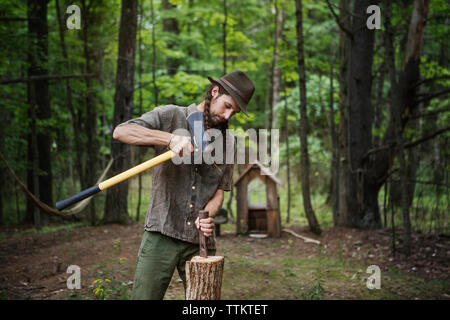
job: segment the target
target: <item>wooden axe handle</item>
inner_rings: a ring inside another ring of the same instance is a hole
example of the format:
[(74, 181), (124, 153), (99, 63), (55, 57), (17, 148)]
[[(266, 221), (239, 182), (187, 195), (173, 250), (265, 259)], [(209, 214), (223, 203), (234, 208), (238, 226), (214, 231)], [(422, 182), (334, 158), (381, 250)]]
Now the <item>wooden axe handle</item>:
[(147, 161), (127, 170), (100, 183), (99, 184), (84, 190), (77, 194), (67, 199), (60, 201), (56, 203), (56, 207), (59, 211), (69, 206), (86, 198), (117, 184), (138, 174), (148, 169), (172, 158), (177, 155), (172, 151), (170, 150)]
[[(207, 258), (208, 254), (208, 252), (206, 244), (206, 237), (203, 232), (199, 229), (199, 241), (200, 251), (199, 255), (202, 257)], [(199, 220), (201, 219), (205, 219), (209, 217), (209, 212), (205, 210), (200, 210), (199, 213)]]

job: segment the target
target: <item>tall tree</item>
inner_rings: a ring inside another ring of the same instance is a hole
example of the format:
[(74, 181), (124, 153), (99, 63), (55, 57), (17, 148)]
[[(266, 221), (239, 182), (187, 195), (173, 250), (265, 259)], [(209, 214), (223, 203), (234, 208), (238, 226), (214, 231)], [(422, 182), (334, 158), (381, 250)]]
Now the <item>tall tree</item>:
[(313, 233), (320, 234), (321, 230), (311, 204), (310, 194), (309, 165), (309, 158), (307, 142), (307, 128), (308, 126), (307, 111), (306, 80), (306, 75), (303, 43), (304, 43), (303, 33), (302, 0), (296, 0), (296, 13), (297, 49), (297, 57), (299, 73), (300, 107), (300, 120), (299, 133), (301, 148), (301, 179), (303, 202), (305, 212), (309, 225), (310, 229)]
[(274, 109), (276, 105), (279, 101), (280, 86), (281, 78), (281, 69), (278, 65), (280, 58), (280, 51), (279, 44), (283, 27), (284, 21), (285, 12), (284, 3), (280, 3), (276, 0), (275, 0), (274, 5), (275, 6), (274, 23), (275, 28), (274, 31), (274, 36), (273, 51), (271, 69), (272, 95), (270, 112), (269, 125), (269, 131), (272, 127), (272, 124), (274, 120)]
[(224, 17), (223, 28), (223, 74), (226, 74), (227, 72), (227, 26), (228, 11), (227, 8), (227, 0), (223, 0)]
[[(137, 0), (122, 0), (121, 15), (119, 34), (119, 45), (117, 65), (116, 84), (116, 89), (114, 100), (114, 112), (113, 127), (129, 119), (133, 116), (133, 102), (134, 80), (135, 58), (138, 4)], [(107, 189), (106, 204), (103, 222), (109, 223), (113, 222), (122, 223), (127, 223), (131, 220), (128, 214), (128, 204), (127, 200), (128, 192), (128, 181), (124, 181), (113, 188)], [(111, 170), (111, 175), (115, 175), (126, 170), (130, 167), (130, 146), (122, 143), (116, 140), (112, 140), (111, 145), (111, 153), (114, 160)]]
[[(180, 32), (177, 19), (174, 17), (164, 17), (163, 20), (163, 30), (168, 33), (167, 47), (169, 50), (175, 48), (177, 43), (175, 39), (179, 34)], [(180, 65), (180, 62), (178, 58), (167, 56), (166, 59), (166, 63), (167, 71), (169, 75), (175, 75), (177, 72)], [(176, 5), (172, 4), (169, 0), (162, 0), (162, 7), (166, 14), (170, 16), (170, 12), (176, 8)]]
[(377, 1), (369, 0), (354, 1), (351, 29), (353, 38), (350, 43), (348, 69), (348, 124), (347, 128), (348, 142), (347, 150), (348, 166), (347, 176), (349, 187), (347, 199), (348, 209), (350, 214), (348, 223), (353, 226), (365, 228), (381, 228), (381, 221), (378, 210), (378, 199), (371, 194), (374, 187), (368, 179), (364, 179), (367, 173), (361, 165), (361, 161), (372, 145), (372, 134), (373, 112), (371, 103), (372, 69), (374, 50), (375, 29), (371, 30), (366, 26), (367, 16), (366, 11), (369, 6), (377, 3)]
[(348, 159), (346, 153), (348, 142), (347, 128), (348, 126), (348, 84), (347, 82), (348, 72), (349, 51), (351, 39), (348, 33), (350, 26), (350, 0), (339, 0), (339, 11), (338, 24), (340, 25), (339, 42), (339, 103), (340, 119), (338, 131), (338, 148), (339, 152), (338, 163), (338, 172), (339, 176), (335, 179), (338, 181), (338, 211), (333, 213), (334, 225), (345, 225), (349, 214), (347, 204), (347, 197), (350, 196), (347, 176), (348, 168)]
[(333, 215), (333, 221), (337, 221), (338, 217), (339, 203), (339, 148), (338, 135), (336, 130), (335, 121), (334, 98), (334, 68), (336, 52), (335, 47), (335, 43), (333, 40), (332, 46), (330, 62), (330, 73), (329, 106), (330, 109), (329, 114), (329, 121), (331, 140), (332, 149), (331, 170), (330, 197), (329, 196), (332, 207)]
[(411, 251), (411, 226), (409, 212), (410, 205), (407, 181), (408, 175), (405, 157), (405, 151), (402, 133), (408, 119), (404, 112), (408, 109), (408, 114), (413, 112), (414, 106), (418, 104), (413, 101), (416, 93), (415, 85), (419, 79), (419, 65), (425, 25), (429, 4), (429, 0), (416, 0), (414, 6), (409, 29), (405, 55), (401, 72), (397, 79), (391, 22), (390, 15), (391, 14), (390, 3), (385, 0), (385, 22), (387, 34), (385, 38), (385, 43), (388, 57), (387, 61), (389, 69), (390, 83), (391, 87), (390, 94), (390, 100), (391, 120), (385, 138), (395, 143), (395, 149), (394, 154), (397, 155), (400, 167), (400, 177), (402, 201), (402, 210), (404, 237), (404, 245), (405, 253), (409, 255)]
[[(70, 79), (66, 79), (65, 82), (66, 106), (70, 114), (71, 118), (71, 122), (74, 134), (75, 149), (76, 155), (75, 164), (79, 178), (80, 183), (82, 187), (85, 187), (84, 170), (82, 165), (83, 161), (82, 157), (83, 151), (81, 139), (81, 125), (80, 121), (73, 104), (73, 100), (72, 89), (70, 83)], [(65, 72), (68, 73), (70, 70), (70, 62), (67, 50), (67, 47), (65, 39), (64, 25), (61, 17), (61, 13), (60, 9), (59, 0), (56, 0), (56, 7), (55, 7), (59, 30), (61, 53), (62, 51)]]
[[(142, 75), (143, 71), (142, 58), (142, 30), (144, 10), (143, 9), (143, 1), (140, 1), (138, 5), (139, 9), (139, 15), (138, 13), (139, 18), (138, 31), (138, 65), (137, 70), (138, 68), (138, 75), (139, 97), (139, 115), (143, 114), (143, 99), (142, 90), (143, 92), (142, 83)], [(139, 221), (140, 215), (141, 206), (142, 186), (142, 176), (143, 175), (139, 174), (138, 179), (138, 202), (136, 212), (136, 221)], [(137, 158), (139, 163), (141, 162), (143, 154), (143, 150), (138, 148), (137, 154)]]
[(287, 213), (286, 222), (289, 223), (290, 221), (291, 198), (291, 194), (290, 165), (290, 157), (289, 136), (289, 132), (288, 109), (287, 96), (286, 85), (286, 81), (284, 77), (282, 82), (283, 84), (284, 98), (283, 96), (284, 102), (284, 125), (283, 125), (285, 132), (286, 154), (286, 166), (287, 170), (286, 174), (287, 178)]
[[(86, 117), (85, 122), (87, 139), (86, 150), (89, 165), (86, 165), (85, 184), (83, 187), (86, 188), (95, 184), (97, 174), (99, 146), (97, 135), (97, 118), (98, 114), (94, 96), (94, 92), (92, 82), (89, 77), (84, 77), (86, 89), (85, 94), (85, 99)], [(92, 69), (93, 57), (92, 48), (89, 44), (89, 37), (91, 24), (93, 21), (89, 11), (92, 5), (88, 6), (86, 4), (86, 0), (82, 0), (83, 22), (84, 20), (83, 33), (83, 52), (85, 63), (85, 73), (91, 73)], [(90, 221), (93, 226), (96, 222), (95, 198), (93, 198), (90, 203)]]
[[(382, 140), (382, 147), (372, 149), (372, 129), (374, 118), (370, 99), (371, 95), (372, 67), (374, 52), (374, 31), (366, 27), (366, 10), (368, 6), (376, 3), (368, 0), (354, 1), (350, 28), (340, 25), (348, 36), (349, 42), (348, 54), (349, 58), (344, 70), (346, 74), (348, 98), (344, 103), (348, 103), (341, 114), (341, 120), (345, 127), (343, 138), (348, 140), (343, 145), (346, 164), (344, 164), (340, 181), (341, 189), (345, 191), (346, 196), (340, 198), (339, 225), (363, 228), (381, 228), (381, 222), (378, 203), (378, 192), (387, 178), (394, 159), (398, 154), (401, 135), (413, 109), (417, 106), (416, 95), (416, 84), (419, 78), (420, 55), (429, 1), (425, 0), (419, 0), (415, 2), (407, 37), (403, 65), (400, 72), (396, 72), (393, 58), (386, 60), (392, 64), (388, 66), (391, 82), (391, 105), (392, 114)], [(407, 224), (407, 216), (404, 209), (404, 219)]]
[[(49, 205), (53, 205), (52, 196), (52, 185), (51, 136), (49, 128), (38, 128), (38, 122), (45, 126), (47, 122), (51, 117), (51, 112), (48, 85), (48, 80), (43, 79), (28, 82), (28, 99), (32, 121), (32, 126), (37, 126), (35, 132), (29, 135), (29, 157), (30, 163), (37, 165), (30, 169), (28, 175), (28, 184), (30, 189), (40, 196), (41, 201)], [(28, 73), (28, 77), (37, 76), (48, 76), (48, 45), (47, 0), (28, 0), (27, 5), (27, 9), (29, 40), (29, 47), (28, 58), (29, 62)], [(32, 204), (28, 201), (28, 217), (36, 215)], [(49, 216), (42, 211), (41, 222), (45, 226), (49, 221)], [(33, 122), (34, 118), (37, 122)]]
[(157, 59), (156, 50), (156, 22), (154, 12), (154, 4), (153, 0), (150, 0), (151, 9), (152, 29), (152, 80), (154, 92), (154, 102), (155, 106), (158, 106), (158, 89), (156, 81), (156, 63)]

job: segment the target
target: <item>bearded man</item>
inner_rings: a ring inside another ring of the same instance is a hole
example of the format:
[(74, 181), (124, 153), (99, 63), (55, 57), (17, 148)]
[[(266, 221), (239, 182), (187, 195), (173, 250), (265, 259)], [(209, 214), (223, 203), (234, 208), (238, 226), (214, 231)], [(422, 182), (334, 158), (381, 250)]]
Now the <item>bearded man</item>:
[[(185, 263), (199, 253), (199, 228), (207, 238), (207, 249), (214, 256), (216, 249), (214, 231), (214, 217), (223, 204), (224, 192), (231, 190), (233, 164), (188, 164), (184, 163), (176, 164), (172, 161), (166, 161), (152, 169), (152, 184), (151, 195), (146, 217), (144, 233), (139, 251), (131, 299), (162, 300), (176, 268), (186, 291), (185, 272)], [(172, 105), (159, 106), (137, 118), (125, 122), (115, 128), (113, 138), (128, 144), (143, 146), (153, 146), (157, 154), (165, 152), (168, 148), (181, 157), (194, 152), (194, 147), (191, 143), (191, 137), (175, 134), (180, 129), (188, 130), (187, 117), (194, 112), (203, 112), (204, 129), (218, 129), (225, 133), (230, 118), (241, 111), (248, 117), (246, 109), (255, 89), (253, 83), (245, 73), (237, 69), (217, 80), (207, 77), (212, 84), (206, 93), (205, 98), (199, 105), (193, 104), (187, 107)], [(209, 218), (198, 220), (199, 210), (208, 210)]]

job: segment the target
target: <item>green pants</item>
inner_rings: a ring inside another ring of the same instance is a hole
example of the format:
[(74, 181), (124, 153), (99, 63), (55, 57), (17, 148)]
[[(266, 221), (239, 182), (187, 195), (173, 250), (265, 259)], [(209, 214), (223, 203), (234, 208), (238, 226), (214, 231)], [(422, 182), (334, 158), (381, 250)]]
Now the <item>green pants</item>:
[[(185, 267), (185, 263), (194, 256), (199, 254), (199, 245), (183, 241), (166, 236), (158, 232), (153, 232), (145, 231), (143, 237), (139, 251), (137, 264), (131, 298), (135, 300), (162, 300), (173, 275), (176, 267), (186, 290)], [(208, 250), (208, 255), (214, 255), (216, 250)]]

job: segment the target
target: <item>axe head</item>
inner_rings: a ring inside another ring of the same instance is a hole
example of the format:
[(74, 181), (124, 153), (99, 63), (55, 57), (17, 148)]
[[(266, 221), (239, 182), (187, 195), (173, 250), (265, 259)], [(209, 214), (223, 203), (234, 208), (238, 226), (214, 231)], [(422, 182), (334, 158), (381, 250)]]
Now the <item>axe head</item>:
[(193, 146), (199, 149), (200, 152), (203, 152), (205, 150), (209, 140), (209, 138), (204, 128), (203, 113), (199, 111), (191, 113), (187, 118), (187, 121), (190, 128), (193, 133), (192, 142)]

